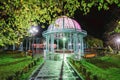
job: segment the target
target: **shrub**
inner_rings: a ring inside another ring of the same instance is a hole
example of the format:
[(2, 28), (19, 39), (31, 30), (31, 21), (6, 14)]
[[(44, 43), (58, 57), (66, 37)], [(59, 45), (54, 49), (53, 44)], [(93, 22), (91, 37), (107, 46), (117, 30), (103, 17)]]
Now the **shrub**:
[(37, 58), (37, 62), (40, 61), (40, 58)]
[(86, 76), (90, 76), (91, 74), (91, 72), (87, 71)]
[(30, 69), (31, 68), (31, 64), (28, 64), (28, 68)]
[(32, 68), (34, 66), (34, 62), (32, 62), (31, 65)]
[(7, 80), (13, 80), (14, 78), (14, 76), (12, 75), (8, 77)]
[(26, 72), (24, 73), (28, 72), (28, 66), (26, 66), (23, 68), (23, 72)]
[(86, 74), (86, 68), (83, 68), (82, 71), (85, 76)]
[(34, 65), (36, 65), (36, 60), (32, 61), (34, 62)]
[(93, 80), (98, 80), (98, 79), (97, 75), (93, 75)]
[(15, 76), (17, 77), (21, 76), (20, 71), (16, 71), (18, 72), (15, 72)]
[(83, 68), (80, 64), (79, 69), (79, 71), (82, 71), (82, 67)]

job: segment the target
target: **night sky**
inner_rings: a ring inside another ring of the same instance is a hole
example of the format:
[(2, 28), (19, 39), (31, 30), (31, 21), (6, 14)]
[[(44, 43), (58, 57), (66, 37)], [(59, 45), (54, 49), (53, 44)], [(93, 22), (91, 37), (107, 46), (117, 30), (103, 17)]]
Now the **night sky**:
[(106, 28), (105, 28), (108, 23), (114, 19), (114, 15), (113, 12), (116, 7), (117, 6), (111, 6), (109, 10), (107, 11), (104, 10), (98, 11), (96, 7), (95, 9), (95, 7), (91, 9), (90, 13), (86, 14), (88, 15), (83, 15), (82, 12), (78, 11), (76, 11), (75, 16), (74, 18), (78, 21), (82, 28), (83, 29), (87, 31), (89, 36), (90, 35), (91, 35), (98, 38), (103, 39), (104, 33), (106, 30)]

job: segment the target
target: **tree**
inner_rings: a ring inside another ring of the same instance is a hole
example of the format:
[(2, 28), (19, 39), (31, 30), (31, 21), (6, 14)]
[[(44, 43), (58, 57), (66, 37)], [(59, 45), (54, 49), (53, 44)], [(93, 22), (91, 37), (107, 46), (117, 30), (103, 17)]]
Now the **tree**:
[(91, 36), (87, 36), (86, 38), (85, 36), (85, 41), (88, 47), (91, 48), (96, 48), (103, 47), (103, 41), (97, 38), (95, 38)]
[(120, 20), (116, 22), (118, 23), (117, 24), (114, 30), (114, 32), (119, 33), (120, 33)]
[[(120, 1), (118, 0), (1, 0), (0, 3), (0, 45), (3, 46), (6, 44), (10, 44), (19, 43), (23, 37), (29, 35), (28, 33), (28, 29), (29, 29), (31, 25), (35, 25), (43, 23), (48, 24), (52, 23), (53, 20), (58, 17), (62, 15), (66, 15), (70, 17), (73, 17), (75, 11), (78, 9), (84, 13), (82, 14), (86, 14), (89, 13), (91, 8), (95, 6), (99, 9), (98, 10), (104, 9), (107, 10), (109, 9), (109, 5), (116, 4), (119, 8), (120, 6)], [(43, 29), (45, 25), (42, 25)]]

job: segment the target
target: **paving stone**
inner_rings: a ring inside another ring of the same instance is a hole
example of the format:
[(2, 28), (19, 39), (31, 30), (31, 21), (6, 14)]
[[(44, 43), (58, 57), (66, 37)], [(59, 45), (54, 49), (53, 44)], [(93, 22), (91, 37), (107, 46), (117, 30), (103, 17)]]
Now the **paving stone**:
[[(50, 60), (46, 60), (44, 64), (40, 70), (36, 70), (39, 71), (37, 75), (33, 80), (60, 80), (58, 79), (62, 78), (62, 80), (76, 80), (77, 76), (75, 76), (73, 75), (74, 71), (72, 70), (71, 69), (69, 65), (68, 65), (66, 61), (65, 63), (65, 60), (63, 64), (62, 60), (56, 60), (58, 61)], [(60, 54), (59, 56), (57, 53), (57, 56), (62, 57), (60, 56), (64, 56)], [(32, 80), (31, 78), (30, 80)]]

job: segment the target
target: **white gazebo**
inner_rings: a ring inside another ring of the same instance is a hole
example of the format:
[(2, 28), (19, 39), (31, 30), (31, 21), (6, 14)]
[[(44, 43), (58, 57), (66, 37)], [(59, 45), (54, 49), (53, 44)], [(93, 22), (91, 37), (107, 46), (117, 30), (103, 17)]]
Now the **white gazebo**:
[[(55, 23), (50, 24), (50, 25), (47, 30), (42, 33), (42, 34), (46, 39), (46, 54), (49, 54), (51, 52), (53, 54), (56, 52), (54, 51), (59, 49), (59, 42), (61, 38), (64, 42), (65, 39), (67, 42), (67, 43), (66, 45), (63, 41), (63, 48), (62, 50), (64, 51), (66, 46), (67, 46), (67, 50), (72, 50), (74, 54), (76, 59), (80, 59), (82, 55), (83, 57), (84, 53), (84, 44), (83, 39), (87, 34), (87, 32), (86, 31), (81, 29), (81, 27), (78, 22), (73, 19), (70, 18), (66, 16), (62, 16), (60, 17), (53, 22)], [(57, 47), (55, 50), (54, 43), (55, 45), (55, 40), (57, 41), (56, 45)]]

